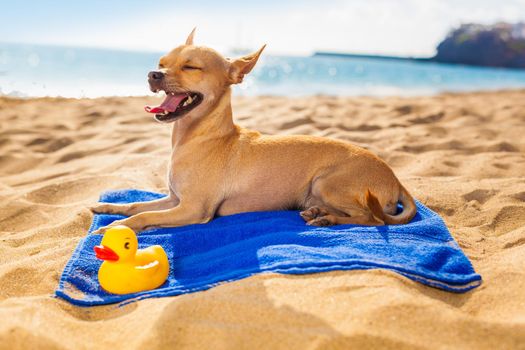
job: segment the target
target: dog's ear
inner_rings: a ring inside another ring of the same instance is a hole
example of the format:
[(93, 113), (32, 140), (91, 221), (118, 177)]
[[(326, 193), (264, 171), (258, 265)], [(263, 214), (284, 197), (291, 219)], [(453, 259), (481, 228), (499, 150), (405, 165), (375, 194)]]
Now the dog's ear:
[(245, 75), (249, 73), (253, 69), (266, 45), (263, 45), (259, 50), (255, 52), (237, 59), (231, 61), (229, 66), (229, 70), (228, 72), (231, 85), (232, 84), (237, 84), (242, 82)]
[(193, 39), (195, 34), (196, 28), (196, 27), (194, 28), (193, 29), (189, 35), (186, 40), (185, 45), (193, 45)]

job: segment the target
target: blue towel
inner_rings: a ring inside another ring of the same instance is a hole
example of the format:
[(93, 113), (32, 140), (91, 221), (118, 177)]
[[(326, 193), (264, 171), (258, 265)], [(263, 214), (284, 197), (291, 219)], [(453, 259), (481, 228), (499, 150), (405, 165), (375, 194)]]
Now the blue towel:
[[(453, 292), (464, 292), (481, 285), (481, 278), (474, 270), (470, 262), (453, 239), (441, 218), (418, 201), (418, 213), (411, 223), (406, 225), (371, 227), (352, 225), (343, 225), (328, 227), (311, 227), (306, 225), (297, 211), (254, 212), (216, 218), (209, 223), (173, 228), (152, 229), (138, 234), (139, 248), (157, 244), (164, 247), (170, 262), (170, 272), (167, 282), (155, 290), (125, 295), (114, 295), (104, 292), (98, 283), (97, 274), (101, 261), (96, 258), (92, 247), (101, 243), (102, 236), (90, 234), (96, 229), (123, 217), (119, 215), (96, 214), (87, 237), (81, 240), (62, 274), (56, 295), (76, 305), (87, 306), (127, 302), (153, 297), (171, 296), (205, 290), (222, 283), (241, 279), (258, 273), (271, 272), (287, 274), (303, 274), (339, 270), (369, 269), (376, 268), (390, 270), (423, 284)], [(136, 190), (123, 190), (103, 193), (100, 200), (104, 202), (121, 203), (152, 200), (165, 196), (161, 194)]]

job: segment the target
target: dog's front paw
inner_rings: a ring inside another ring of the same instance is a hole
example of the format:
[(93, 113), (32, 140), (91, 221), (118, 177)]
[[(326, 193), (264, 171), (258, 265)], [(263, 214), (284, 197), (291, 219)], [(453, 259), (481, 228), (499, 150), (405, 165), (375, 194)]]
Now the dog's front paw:
[(116, 220), (110, 224), (99, 228), (91, 233), (96, 234), (103, 234), (109, 229), (116, 226), (123, 225), (127, 226), (125, 220)]
[(110, 205), (106, 203), (98, 203), (88, 207), (93, 213), (107, 213), (110, 209)]
[(94, 213), (98, 213), (117, 214), (123, 214), (126, 208), (122, 205), (117, 204), (105, 203), (98, 203), (88, 208)]
[(107, 228), (108, 230), (108, 227), (107, 227), (102, 227), (92, 232), (92, 234), (98, 235), (99, 234), (104, 234)]
[(96, 235), (100, 234), (104, 234), (106, 231), (107, 230), (111, 228), (112, 227), (113, 227), (112, 225), (109, 225), (101, 227), (91, 233)]

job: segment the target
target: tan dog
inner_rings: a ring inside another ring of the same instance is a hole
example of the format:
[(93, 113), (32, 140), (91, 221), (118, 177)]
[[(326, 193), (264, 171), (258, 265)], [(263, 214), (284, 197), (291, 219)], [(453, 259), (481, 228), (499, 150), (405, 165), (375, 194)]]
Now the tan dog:
[[(173, 123), (171, 163), (168, 176), (169, 196), (160, 200), (127, 204), (99, 204), (92, 208), (94, 212), (123, 214), (131, 217), (114, 222), (108, 226), (126, 225), (137, 231), (155, 227), (168, 227), (209, 222), (213, 217), (251, 211), (264, 211), (297, 208), (302, 209), (301, 215), (308, 225), (322, 226), (338, 224), (357, 224), (368, 225), (401, 224), (409, 222), (416, 213), (414, 200), (385, 163), (369, 151), (345, 142), (310, 136), (264, 136), (255, 131), (246, 130), (232, 123), (231, 85), (241, 83), (244, 76), (253, 69), (264, 47), (254, 53), (235, 60), (228, 60), (212, 49), (193, 45), (194, 29), (185, 44), (176, 48), (160, 59), (159, 70), (148, 73), (151, 91), (165, 90), (167, 97), (159, 107), (145, 107), (148, 112), (156, 113), (157, 121)], [(398, 202), (403, 204), (404, 210), (395, 216)], [(106, 231), (104, 226), (98, 233)]]

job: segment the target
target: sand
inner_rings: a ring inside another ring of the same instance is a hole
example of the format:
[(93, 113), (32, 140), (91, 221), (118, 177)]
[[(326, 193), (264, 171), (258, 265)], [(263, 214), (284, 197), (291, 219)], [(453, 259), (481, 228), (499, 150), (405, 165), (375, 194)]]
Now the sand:
[(161, 348), (224, 349), (271, 349), (426, 348), (525, 349), (525, 90), (485, 93), (447, 94), (431, 97), (403, 98), (343, 98), (319, 96), (307, 98), (263, 97), (234, 99), (234, 107), (237, 123), (270, 134), (310, 134), (345, 139), (373, 150), (389, 163), (414, 196), (443, 216), (453, 235), (485, 280), (482, 286), (466, 294), (452, 294), (421, 285), (393, 273), (380, 270), (324, 273), (300, 276), (274, 275), (258, 276), (222, 285), (207, 291), (175, 297), (145, 300), (119, 308), (112, 306), (79, 308), (53, 296), (60, 274), (79, 240), (86, 234), (92, 215), (86, 206), (94, 203), (102, 190), (131, 187), (166, 192), (166, 166), (170, 148), (170, 126), (155, 123), (141, 108), (155, 97), (84, 99), (0, 99), (0, 349), (66, 348), (71, 349), (154, 349)]

